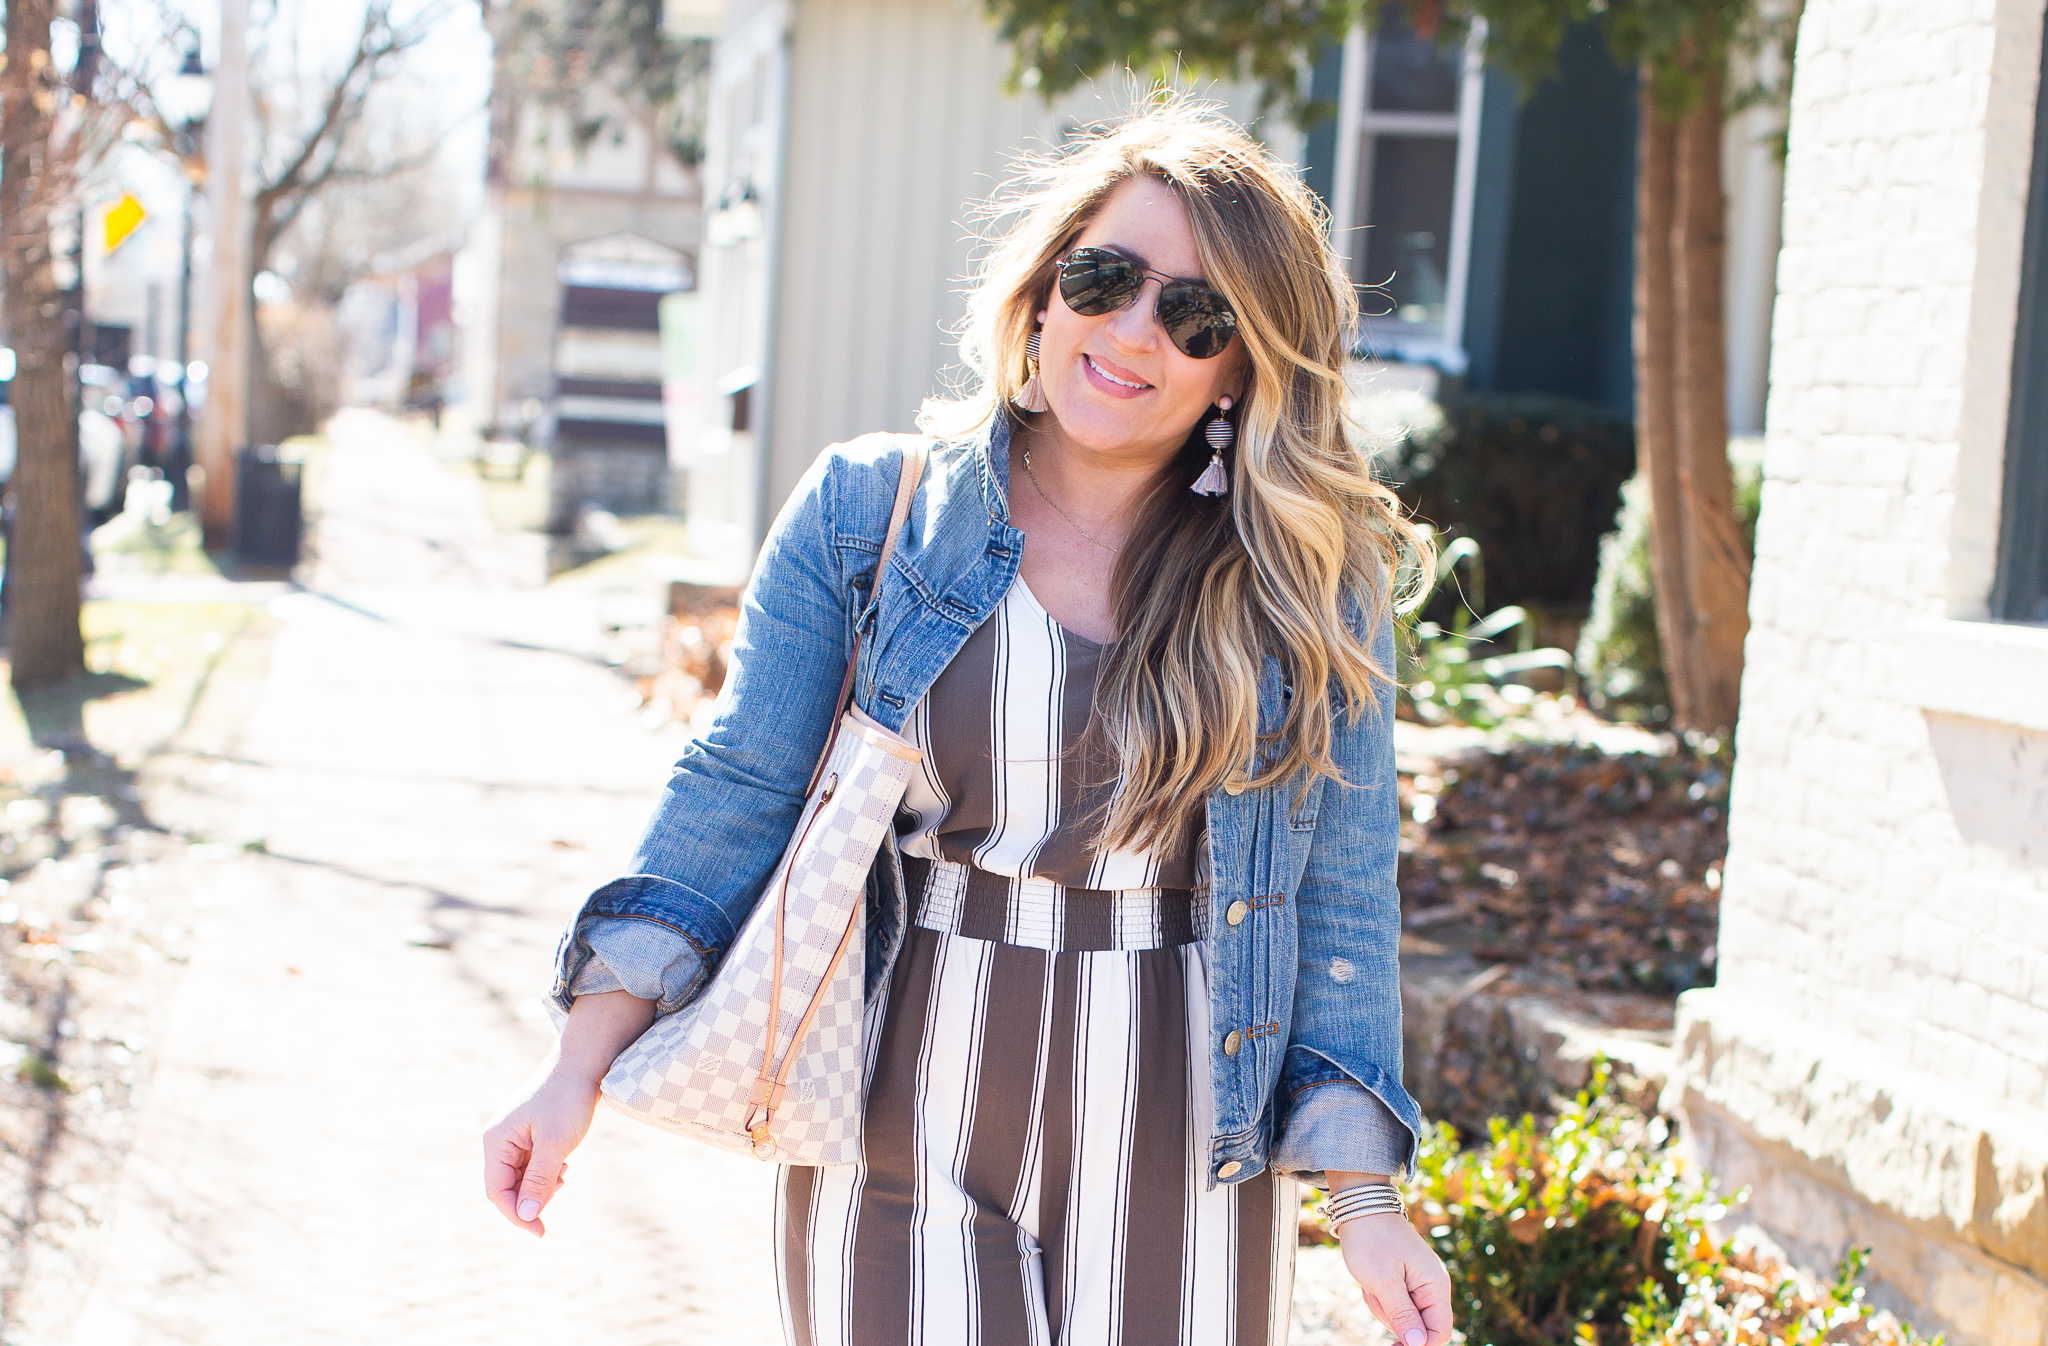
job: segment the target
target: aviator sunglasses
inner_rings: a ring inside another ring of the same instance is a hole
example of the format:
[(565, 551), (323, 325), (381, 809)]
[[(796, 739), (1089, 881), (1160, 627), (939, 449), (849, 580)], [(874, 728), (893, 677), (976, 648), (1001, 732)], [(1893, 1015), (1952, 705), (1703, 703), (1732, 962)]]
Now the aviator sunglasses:
[(1218, 292), (1202, 284), (1177, 279), (1150, 270), (1116, 252), (1100, 247), (1083, 247), (1072, 250), (1057, 262), (1060, 294), (1069, 308), (1081, 316), (1101, 316), (1132, 304), (1148, 275), (1163, 282), (1153, 314), (1177, 349), (1192, 359), (1210, 359), (1222, 353), (1237, 329), (1237, 320), (1226, 299)]

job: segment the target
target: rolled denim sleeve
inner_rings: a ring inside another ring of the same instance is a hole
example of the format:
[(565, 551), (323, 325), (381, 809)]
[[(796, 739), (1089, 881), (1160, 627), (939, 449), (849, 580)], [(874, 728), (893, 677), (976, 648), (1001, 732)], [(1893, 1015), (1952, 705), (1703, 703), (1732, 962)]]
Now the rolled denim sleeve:
[[(595, 952), (579, 935), (598, 920), (625, 918), (625, 925), (649, 925), (673, 935), (697, 954), (706, 968), (716, 967), (743, 925), (789, 839), (804, 801), (806, 784), (837, 710), (836, 695), (849, 646), (850, 592), (835, 549), (834, 466), (846, 458), (837, 448), (820, 457), (794, 491), (763, 546), (745, 593), (726, 677), (710, 726), (686, 747), (624, 873), (591, 893), (559, 942), (549, 1003), (566, 1013), (573, 986), (605, 984), (579, 981)], [(879, 454), (870, 448), (859, 470), (871, 487)], [(663, 1001), (676, 998), (668, 978), (683, 974), (663, 963)]]
[(568, 990), (569, 997), (624, 990), (640, 998), (656, 1002), (656, 1014), (669, 1014), (687, 1004), (705, 984), (709, 970), (705, 958), (684, 936), (658, 923), (629, 917), (595, 917), (580, 922), (574, 938), (584, 946), (585, 957)]
[(1275, 1169), (1327, 1191), (1326, 1171), (1400, 1175), (1405, 1171), (1411, 1146), (1410, 1132), (1374, 1094), (1356, 1085), (1333, 1083), (1306, 1089), (1294, 1107), (1270, 1161)]
[[(1392, 730), (1394, 706), (1391, 686), (1380, 687), (1373, 707), (1355, 719), (1340, 714), (1332, 732), (1331, 756), (1345, 779), (1325, 785), (1297, 896), (1298, 961), (1290, 1036), (1278, 1086), (1290, 1112), (1279, 1130), (1302, 1145), (1320, 1114), (1360, 1115), (1337, 1101), (1367, 1093), (1398, 1126), (1395, 1157), (1360, 1170), (1391, 1172), (1406, 1168), (1423, 1130), (1420, 1109), (1402, 1085), (1400, 913), (1396, 873), (1399, 850), (1399, 814)], [(1395, 667), (1391, 617), (1383, 616), (1371, 640), (1375, 656), (1384, 668)], [(1300, 1167), (1311, 1171), (1325, 1167), (1320, 1141)]]

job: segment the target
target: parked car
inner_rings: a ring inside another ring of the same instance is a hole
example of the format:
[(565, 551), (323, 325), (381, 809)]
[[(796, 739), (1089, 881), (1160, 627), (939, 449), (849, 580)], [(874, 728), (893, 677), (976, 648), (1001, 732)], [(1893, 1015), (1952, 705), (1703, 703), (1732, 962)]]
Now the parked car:
[(126, 469), (130, 462), (129, 446), (120, 421), (88, 406), (80, 412), (79, 438), (82, 502), (90, 522), (96, 526), (120, 511), (122, 502), (120, 489), (126, 478)]
[[(126, 397), (128, 377), (107, 366), (88, 365), (81, 368), (82, 405), (79, 417), (78, 443), (82, 502), (89, 524), (102, 523), (120, 510), (127, 469), (140, 461), (143, 431), (140, 418), (131, 414), (137, 400)], [(17, 461), (17, 432), (11, 393), (14, 362), (12, 350), (0, 348), (0, 479), (0, 484), (11, 480)], [(135, 420), (132, 430), (124, 421)]]
[(92, 525), (104, 522), (120, 510), (127, 469), (141, 460), (142, 431), (139, 422), (130, 427), (127, 373), (110, 366), (87, 363), (79, 368), (80, 404), (78, 440), (83, 504)]

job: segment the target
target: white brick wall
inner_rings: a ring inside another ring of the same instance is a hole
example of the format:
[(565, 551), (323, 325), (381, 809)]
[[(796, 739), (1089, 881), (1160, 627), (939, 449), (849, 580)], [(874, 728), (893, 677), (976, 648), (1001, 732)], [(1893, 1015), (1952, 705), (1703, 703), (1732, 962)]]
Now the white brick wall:
[[(1966, 458), (2000, 455), (2040, 23), (2039, 5), (1953, 0), (1937, 5), (1866, 0), (1811, 0), (1801, 34), (1793, 101), (1766, 460), (1721, 947), (1721, 986), (1807, 1020), (1830, 1024), (1999, 1104), (2042, 1109), (2048, 1042), (2048, 967), (2048, 856), (2037, 838), (2048, 831), (2048, 734), (1925, 712), (1895, 690), (1912, 622), (1981, 612), (1984, 595), (1952, 592), (1954, 540), (1973, 547), (1995, 529), (1995, 513), (1957, 496)], [(1990, 428), (1970, 443), (1973, 418)]]
[[(1943, 1258), (1898, 1254), (1876, 1269), (1896, 1304), (1976, 1341), (2048, 1341), (2048, 719), (2014, 723), (1925, 709), (1991, 714), (2014, 695), (1919, 696), (1913, 687), (1970, 680), (1969, 646), (1941, 635), (1984, 613), (1991, 575), (2042, 23), (2040, 0), (1807, 0), (1794, 80), (1764, 473), (1716, 989), (1688, 997), (1682, 1059), (1706, 1157), (1786, 1197), (1759, 1216), (1810, 1255), (1834, 1257), (1844, 1242), (1936, 1237)], [(2040, 698), (2048, 698), (2048, 636), (2018, 656)], [(1809, 1224), (1825, 1187), (1853, 1214)], [(2008, 1306), (1978, 1323), (1964, 1305), (1980, 1300)]]

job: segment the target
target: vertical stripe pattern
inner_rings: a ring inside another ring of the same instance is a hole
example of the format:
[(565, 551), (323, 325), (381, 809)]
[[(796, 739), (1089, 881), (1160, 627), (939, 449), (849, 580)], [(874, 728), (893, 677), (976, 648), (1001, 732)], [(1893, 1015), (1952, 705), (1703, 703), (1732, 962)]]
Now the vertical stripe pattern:
[(1207, 1191), (1206, 955), (1184, 900), (1166, 919), (1156, 890), (1127, 894), (999, 882), (991, 889), (1014, 908), (972, 915), (1000, 937), (970, 934), (964, 905), (931, 898), (974, 890), (977, 879), (942, 861), (920, 869), (927, 888), (874, 1020), (862, 1162), (852, 1166), (783, 1170), (777, 1248), (787, 1334), (794, 1346), (1273, 1346), (1284, 1341), (1294, 1257), (1293, 1180), (1270, 1173)]
[(1114, 791), (1112, 763), (1084, 748), (1104, 646), (1068, 631), (1050, 617), (1019, 576), (991, 618), (978, 627), (905, 719), (904, 736), (926, 755), (906, 791), (896, 827), (903, 855), (959, 864), (996, 878), (1037, 878), (1084, 890), (1191, 889), (1198, 883), (1199, 845), (1185, 844), (1168, 853), (1131, 850), (1100, 852), (1091, 842)]

